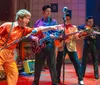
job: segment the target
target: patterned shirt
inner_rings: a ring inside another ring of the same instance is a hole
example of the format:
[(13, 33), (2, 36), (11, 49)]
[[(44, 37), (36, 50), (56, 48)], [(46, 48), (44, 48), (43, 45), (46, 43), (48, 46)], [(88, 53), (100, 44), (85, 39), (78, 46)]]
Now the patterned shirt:
[[(50, 26), (57, 25), (57, 21), (56, 20), (49, 17), (48, 18), (44, 20), (44, 18), (42, 18), (36, 21), (35, 25), (34, 26), (34, 27), (45, 26)], [(41, 33), (41, 35), (40, 36), (44, 34), (48, 35), (53, 33), (57, 31), (55, 30), (49, 30), (49, 31)], [(53, 42), (53, 39), (50, 39), (50, 42)]]

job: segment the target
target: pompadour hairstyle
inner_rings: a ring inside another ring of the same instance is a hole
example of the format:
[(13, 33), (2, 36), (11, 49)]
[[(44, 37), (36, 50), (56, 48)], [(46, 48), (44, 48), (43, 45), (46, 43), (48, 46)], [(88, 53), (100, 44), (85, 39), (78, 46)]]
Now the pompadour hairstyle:
[(45, 5), (42, 7), (42, 11), (44, 11), (48, 8), (52, 9), (51, 8), (51, 6), (49, 5)]
[(68, 12), (66, 15), (66, 17), (69, 16), (71, 20), (71, 16)]
[(28, 10), (24, 9), (19, 10), (16, 14), (16, 18), (14, 19), (17, 20), (20, 18), (24, 18), (26, 16), (31, 16), (31, 14)]
[(93, 16), (88, 16), (86, 19), (87, 22), (88, 20), (89, 19), (93, 19)]

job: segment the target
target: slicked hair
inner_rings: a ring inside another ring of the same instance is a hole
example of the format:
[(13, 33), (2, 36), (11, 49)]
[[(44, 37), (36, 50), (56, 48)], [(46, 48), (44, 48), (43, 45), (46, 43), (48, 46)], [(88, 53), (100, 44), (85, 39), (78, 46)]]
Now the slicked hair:
[(42, 11), (44, 11), (48, 8), (52, 9), (51, 8), (51, 6), (49, 5), (45, 5), (42, 7)]
[(88, 20), (89, 19), (93, 19), (93, 16), (88, 16), (86, 19), (87, 22)]
[(71, 16), (68, 12), (66, 15), (67, 18), (67, 16), (70, 17), (71, 20)]

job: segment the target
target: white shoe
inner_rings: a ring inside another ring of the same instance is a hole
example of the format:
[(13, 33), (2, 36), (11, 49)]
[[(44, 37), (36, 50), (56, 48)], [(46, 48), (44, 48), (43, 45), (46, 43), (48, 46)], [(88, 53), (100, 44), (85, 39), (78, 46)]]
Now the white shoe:
[(78, 82), (79, 84), (80, 85), (84, 85), (84, 84), (83, 80), (82, 80)]

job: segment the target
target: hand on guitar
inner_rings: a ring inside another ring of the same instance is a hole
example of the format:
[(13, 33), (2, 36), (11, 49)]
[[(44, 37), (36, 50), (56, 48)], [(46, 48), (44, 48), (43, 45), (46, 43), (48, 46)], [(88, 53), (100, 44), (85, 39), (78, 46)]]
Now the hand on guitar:
[(91, 28), (89, 27), (91, 26), (85, 26), (85, 29), (80, 31), (79, 33), (79, 37), (83, 37), (81, 36), (86, 37), (92, 34), (93, 33), (93, 29)]
[(53, 39), (63, 39), (64, 38), (63, 35), (60, 35), (50, 34), (50, 38)]
[(39, 38), (35, 36), (31, 36), (31, 37), (32, 42), (36, 43), (34, 44), (38, 46), (39, 44)]
[(50, 38), (54, 39), (56, 37), (52, 34), (50, 34)]
[(38, 37), (34, 37), (32, 41), (31, 40), (32, 48), (33, 53), (39, 53), (42, 49), (43, 47), (44, 49), (45, 45), (43, 42), (40, 46), (40, 39)]
[(89, 34), (88, 33), (83, 31), (78, 34), (79, 38), (83, 36), (85, 37)]

